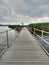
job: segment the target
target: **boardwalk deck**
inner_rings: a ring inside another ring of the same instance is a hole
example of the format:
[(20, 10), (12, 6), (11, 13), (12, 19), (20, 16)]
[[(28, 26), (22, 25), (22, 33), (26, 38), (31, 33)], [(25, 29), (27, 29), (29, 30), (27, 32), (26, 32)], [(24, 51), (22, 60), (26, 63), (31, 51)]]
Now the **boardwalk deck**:
[(35, 38), (34, 39), (34, 35), (33, 37), (30, 32), (29, 32), (27, 28), (23, 28), (18, 37), (8, 50), (4, 53), (0, 59), (0, 65), (49, 65), (49, 58), (46, 54), (38, 44)]

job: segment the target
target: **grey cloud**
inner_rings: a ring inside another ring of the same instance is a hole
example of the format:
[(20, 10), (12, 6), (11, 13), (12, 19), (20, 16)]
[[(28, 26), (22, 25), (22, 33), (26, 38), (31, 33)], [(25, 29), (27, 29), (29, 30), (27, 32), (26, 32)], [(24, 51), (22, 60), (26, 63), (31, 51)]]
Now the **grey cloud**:
[[(8, 11), (11, 12), (10, 9), (13, 9), (16, 12), (16, 14), (22, 14), (22, 15), (30, 16), (30, 17), (41, 17), (45, 15), (45, 16), (49, 16), (48, 12), (49, 13), (49, 0), (2, 0), (2, 1), (0, 0), (0, 3), (1, 5), (0, 5), (0, 9), (2, 9), (2, 12), (0, 11), (0, 16), (2, 14), (2, 15), (10, 15), (10, 14), (8, 14)], [(7, 10), (6, 8), (8, 8)], [(5, 11), (3, 12), (3, 11)], [(1, 7), (2, 6), (2, 7)], [(3, 13), (2, 12), (3, 12)], [(5, 13), (4, 12), (5, 12)]]

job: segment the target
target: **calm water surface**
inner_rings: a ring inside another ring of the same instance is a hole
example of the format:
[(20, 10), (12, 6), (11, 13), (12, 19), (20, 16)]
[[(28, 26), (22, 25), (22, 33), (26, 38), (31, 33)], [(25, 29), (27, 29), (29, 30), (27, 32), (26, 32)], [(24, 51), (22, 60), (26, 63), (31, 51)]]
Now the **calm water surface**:
[(0, 33), (2, 31), (9, 30), (11, 29), (7, 27), (9, 26), (0, 26)]

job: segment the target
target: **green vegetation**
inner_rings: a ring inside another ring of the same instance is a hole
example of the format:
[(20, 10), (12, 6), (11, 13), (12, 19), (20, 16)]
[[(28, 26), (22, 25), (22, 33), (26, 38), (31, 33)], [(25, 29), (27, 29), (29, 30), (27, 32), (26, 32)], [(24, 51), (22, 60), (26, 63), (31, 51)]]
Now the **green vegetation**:
[(9, 28), (16, 29), (19, 33), (22, 28), (22, 26), (18, 25), (8, 25)]
[(39, 23), (35, 24), (29, 24), (28, 27), (29, 29), (33, 30), (33, 28), (39, 29), (42, 30), (49, 31), (49, 23)]

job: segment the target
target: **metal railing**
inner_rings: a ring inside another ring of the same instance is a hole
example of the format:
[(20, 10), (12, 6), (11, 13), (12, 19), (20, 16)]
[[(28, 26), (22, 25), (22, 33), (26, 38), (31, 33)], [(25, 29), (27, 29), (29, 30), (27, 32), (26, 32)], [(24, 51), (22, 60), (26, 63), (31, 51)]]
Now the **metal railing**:
[(44, 47), (44, 52), (45, 50), (48, 56), (49, 54), (49, 32), (47, 32), (43, 30), (41, 30), (34, 28), (34, 31), (32, 31), (40, 43), (40, 44), (42, 47), (43, 49)]
[(5, 30), (7, 31), (0, 32), (0, 57), (10, 45), (16, 38), (18, 35), (17, 31), (15, 30)]

